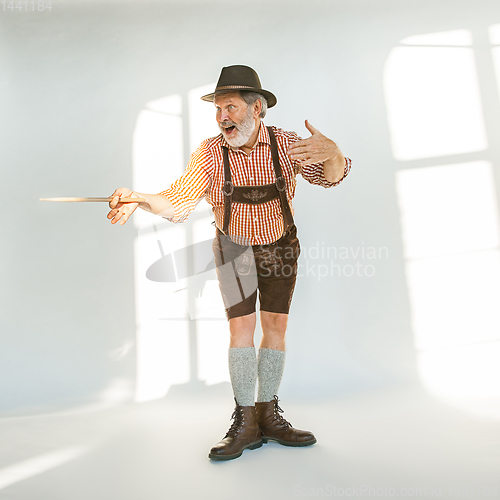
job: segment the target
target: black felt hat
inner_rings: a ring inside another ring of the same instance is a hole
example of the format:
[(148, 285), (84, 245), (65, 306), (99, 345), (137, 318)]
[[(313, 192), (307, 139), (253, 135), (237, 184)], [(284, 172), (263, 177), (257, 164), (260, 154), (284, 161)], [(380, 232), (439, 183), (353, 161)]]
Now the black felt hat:
[(233, 90), (252, 91), (262, 94), (266, 99), (268, 104), (268, 108), (275, 106), (277, 102), (275, 95), (268, 91), (263, 89), (261, 85), (260, 80), (255, 70), (247, 66), (239, 65), (232, 65), (234, 66), (223, 67), (214, 92), (201, 97), (202, 100), (212, 103), (215, 95)]

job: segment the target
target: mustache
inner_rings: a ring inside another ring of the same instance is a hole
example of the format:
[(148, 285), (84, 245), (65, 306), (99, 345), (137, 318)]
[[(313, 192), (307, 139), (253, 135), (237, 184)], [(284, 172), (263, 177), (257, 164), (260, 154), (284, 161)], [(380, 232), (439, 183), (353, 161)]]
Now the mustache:
[(235, 122), (231, 121), (223, 121), (225, 122), (220, 122), (219, 126), (223, 128), (227, 128), (233, 126), (237, 128), (238, 128), (237, 124)]

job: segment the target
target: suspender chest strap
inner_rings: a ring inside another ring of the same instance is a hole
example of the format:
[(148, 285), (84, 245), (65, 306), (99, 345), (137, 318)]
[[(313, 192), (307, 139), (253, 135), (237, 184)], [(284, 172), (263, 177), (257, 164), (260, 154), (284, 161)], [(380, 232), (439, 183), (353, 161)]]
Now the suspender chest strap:
[(282, 174), (281, 168), (279, 160), (278, 149), (277, 142), (272, 127), (268, 126), (267, 128), (270, 136), (272, 158), (275, 172), (276, 182), (276, 187), (278, 190), (281, 204), (285, 233), (294, 223), (293, 218), (286, 194), (286, 182)]
[(275, 175), (276, 182), (272, 184), (257, 186), (234, 186), (231, 179), (229, 160), (228, 148), (223, 145), (224, 182), (222, 190), (224, 194), (224, 220), (222, 232), (227, 236), (231, 214), (231, 205), (232, 201), (240, 203), (253, 204), (261, 204), (270, 201), (279, 197), (281, 206), (284, 224), (284, 231), (287, 231), (294, 223), (293, 218), (286, 194), (286, 182), (282, 174), (279, 158), (277, 142), (273, 131), (271, 127), (267, 127), (269, 133), (271, 144), (271, 152)]

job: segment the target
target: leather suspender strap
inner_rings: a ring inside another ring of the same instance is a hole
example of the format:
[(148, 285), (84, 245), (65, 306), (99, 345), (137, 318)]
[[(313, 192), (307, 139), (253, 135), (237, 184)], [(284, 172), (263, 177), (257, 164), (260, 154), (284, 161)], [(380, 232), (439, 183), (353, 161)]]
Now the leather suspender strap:
[(282, 175), (282, 172), (279, 160), (278, 148), (277, 143), (272, 127), (268, 126), (267, 128), (269, 133), (271, 144), (271, 151), (276, 179), (276, 186), (278, 190), (281, 204), (284, 226), (284, 231), (287, 231), (294, 223), (293, 217), (291, 211), (287, 198), (286, 191), (286, 182)]
[(232, 196), (234, 189), (231, 178), (230, 165), (229, 166), (228, 148), (223, 145), (223, 155), (224, 177), (223, 191), (224, 195), (224, 219), (222, 232), (226, 235), (228, 234), (229, 222), (230, 222), (231, 208)]

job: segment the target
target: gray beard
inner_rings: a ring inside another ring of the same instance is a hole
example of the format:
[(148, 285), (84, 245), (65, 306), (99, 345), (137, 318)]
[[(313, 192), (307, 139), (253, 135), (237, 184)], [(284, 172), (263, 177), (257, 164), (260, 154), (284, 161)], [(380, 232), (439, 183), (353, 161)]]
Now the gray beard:
[(224, 128), (219, 124), (219, 127), (223, 133), (224, 137), (230, 146), (235, 147), (240, 147), (246, 144), (249, 140), (255, 128), (255, 121), (252, 115), (252, 111), (250, 105), (248, 110), (247, 115), (240, 124), (232, 123), (231, 124), (236, 126), (238, 132), (236, 137), (229, 138), (226, 136)]

